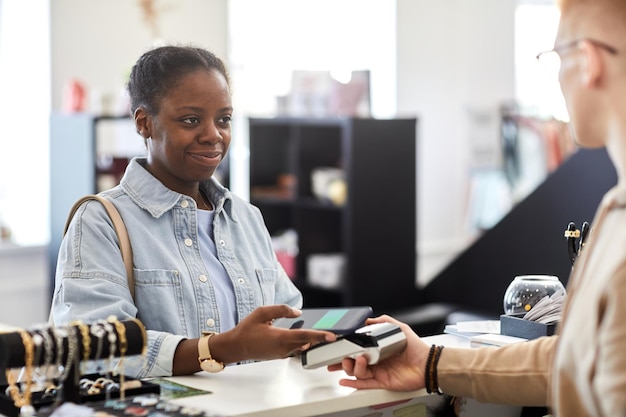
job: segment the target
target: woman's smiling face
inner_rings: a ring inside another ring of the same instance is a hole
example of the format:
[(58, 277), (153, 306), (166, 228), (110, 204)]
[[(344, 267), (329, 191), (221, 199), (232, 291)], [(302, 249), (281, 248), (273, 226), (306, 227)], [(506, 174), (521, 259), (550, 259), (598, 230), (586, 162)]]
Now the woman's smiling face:
[(185, 74), (169, 90), (164, 93), (159, 103), (157, 114), (151, 114), (142, 109), (137, 111), (144, 111), (147, 131), (148, 163), (146, 168), (167, 187), (175, 191), (186, 193), (197, 186), (198, 182), (203, 181), (211, 177), (227, 153), (231, 139), (231, 119), (233, 110), (228, 82), (218, 70), (199, 69)]

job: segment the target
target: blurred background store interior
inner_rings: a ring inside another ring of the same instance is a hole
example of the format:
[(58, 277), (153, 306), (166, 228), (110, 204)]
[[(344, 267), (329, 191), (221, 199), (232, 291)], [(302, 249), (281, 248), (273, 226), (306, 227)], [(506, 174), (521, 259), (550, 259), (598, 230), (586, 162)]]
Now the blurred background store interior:
[[(87, 95), (85, 113), (117, 115), (124, 113), (124, 83), (135, 58), (152, 46), (167, 43), (191, 43), (211, 50), (224, 59), (230, 69), (235, 113), (230, 160), (230, 188), (242, 197), (249, 198), (247, 118), (278, 116), (298, 74), (305, 72), (328, 72), (335, 80), (347, 81), (354, 70), (369, 72), (369, 115), (376, 118), (417, 117), (417, 286), (423, 286), (456, 255), (497, 222), (574, 150), (565, 142), (556, 143), (547, 131), (568, 121), (554, 72), (539, 70), (535, 55), (553, 47), (559, 13), (551, 0), (255, 0), (0, 0), (0, 286), (0, 322), (10, 319), (12, 325), (25, 325), (46, 320), (49, 294), (47, 248), (50, 241), (49, 206), (50, 114), (64, 112), (71, 85), (83, 85)], [(507, 145), (506, 116), (523, 118), (514, 157)], [(141, 145), (129, 124), (129, 138)]]

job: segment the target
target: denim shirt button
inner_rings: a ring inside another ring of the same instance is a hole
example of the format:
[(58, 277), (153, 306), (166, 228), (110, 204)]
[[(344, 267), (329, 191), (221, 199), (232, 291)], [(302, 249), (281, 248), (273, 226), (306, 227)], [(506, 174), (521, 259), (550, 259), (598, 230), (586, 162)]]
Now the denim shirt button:
[(221, 246), (225, 246), (226, 242), (224, 240), (220, 240), (219, 243)]
[(189, 201), (187, 199), (183, 199), (181, 202), (181, 207), (183, 208), (187, 208), (189, 205)]
[(187, 237), (184, 241), (184, 244), (189, 247), (193, 245), (193, 243), (192, 239), (188, 238)]
[(239, 278), (238, 281), (240, 284), (244, 284), (245, 282), (246, 281), (242, 278)]
[(206, 325), (211, 328), (215, 326), (215, 320), (213, 319), (207, 319), (206, 321)]
[(208, 278), (207, 277), (206, 275), (202, 274), (200, 276), (199, 274), (198, 280), (202, 282), (206, 282)]

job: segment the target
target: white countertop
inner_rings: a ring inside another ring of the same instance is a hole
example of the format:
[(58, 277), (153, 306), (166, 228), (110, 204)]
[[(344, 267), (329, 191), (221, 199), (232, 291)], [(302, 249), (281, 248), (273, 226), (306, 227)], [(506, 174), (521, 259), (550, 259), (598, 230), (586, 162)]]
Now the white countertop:
[[(324, 367), (312, 370), (304, 370), (298, 358), (290, 358), (228, 367), (222, 373), (212, 374), (202, 372), (190, 376), (167, 378), (167, 379), (190, 387), (207, 391), (212, 393), (171, 400), (175, 404), (205, 411), (205, 413), (235, 417), (300, 417), (327, 414), (421, 397), (428, 395), (424, 390), (408, 392), (393, 392), (385, 390), (356, 390), (338, 385), (340, 379), (348, 376), (342, 372), (330, 372)], [(467, 339), (451, 335), (444, 334), (425, 338), (426, 343), (442, 344), (447, 346), (468, 347)]]

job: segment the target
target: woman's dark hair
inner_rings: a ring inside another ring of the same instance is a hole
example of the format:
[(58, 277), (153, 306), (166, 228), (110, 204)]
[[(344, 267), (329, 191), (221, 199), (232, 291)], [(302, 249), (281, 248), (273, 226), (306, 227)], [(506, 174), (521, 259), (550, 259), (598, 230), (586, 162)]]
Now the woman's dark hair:
[(159, 110), (159, 104), (163, 96), (174, 87), (179, 79), (188, 73), (203, 69), (208, 71), (217, 70), (224, 76), (228, 84), (230, 84), (228, 74), (223, 61), (212, 53), (204, 49), (190, 46), (162, 46), (151, 50), (145, 53), (140, 57), (132, 68), (127, 86), (130, 99), (130, 110), (132, 115), (138, 107), (142, 106), (146, 108), (149, 113), (156, 114)]

